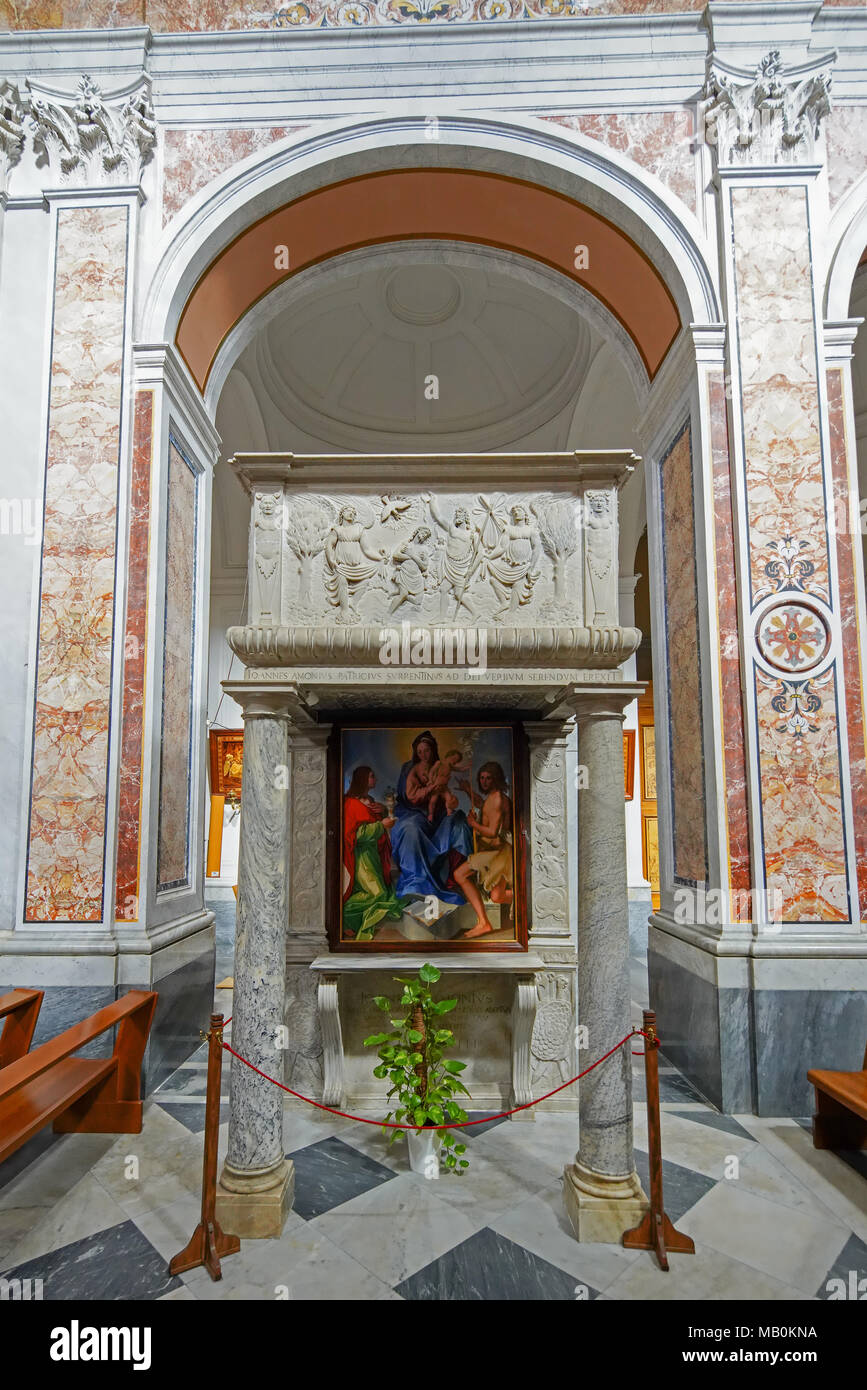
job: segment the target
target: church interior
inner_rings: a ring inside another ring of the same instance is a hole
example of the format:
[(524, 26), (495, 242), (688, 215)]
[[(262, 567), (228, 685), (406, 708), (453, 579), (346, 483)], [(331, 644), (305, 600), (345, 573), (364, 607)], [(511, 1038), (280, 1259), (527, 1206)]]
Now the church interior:
[(70, 1305), (184, 1301), (560, 1301), (690, 1306), (690, 1323), (759, 1319), (819, 1326), (818, 1303), (867, 1300), (867, 223), (867, 9), (844, 4), (746, 0), (466, 0), (210, 6), (197, 0), (6, 5), (0, 0), (0, 391), (5, 429), (0, 505), (6, 813), (0, 825), (0, 1300)]

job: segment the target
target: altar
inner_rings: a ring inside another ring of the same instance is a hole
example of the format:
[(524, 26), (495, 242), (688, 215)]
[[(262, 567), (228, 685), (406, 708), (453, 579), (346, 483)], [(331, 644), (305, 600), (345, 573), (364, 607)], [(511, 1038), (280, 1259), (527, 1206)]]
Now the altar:
[[(251, 501), (248, 622), (228, 631), (228, 644), (245, 665), (244, 679), (222, 683), (244, 712), (243, 797), (238, 888), (233, 1047), (263, 1072), (319, 1103), (377, 1112), (385, 1097), (361, 1042), (377, 1026), (371, 999), (391, 977), (433, 960), (458, 998), (454, 1027), (475, 1109), (508, 1109), (548, 1094), (618, 1042), (630, 1027), (622, 734), (623, 709), (642, 689), (622, 679), (621, 665), (637, 648), (641, 633), (618, 622), (618, 492), (638, 461), (628, 450), (565, 453), (407, 456), (244, 454), (230, 462)], [(578, 1239), (613, 1239), (638, 1220), (645, 1204), (633, 1162), (630, 1059), (625, 1051), (585, 1079), (541, 1103), (576, 1115), (577, 1156), (566, 1168), (565, 1201)], [(219, 1187), (220, 1223), (244, 1236), (276, 1234), (291, 1204), (293, 1173), (282, 1147), (284, 1093), (233, 1059), (228, 1152)], [(570, 901), (570, 866), (577, 858), (578, 906)]]

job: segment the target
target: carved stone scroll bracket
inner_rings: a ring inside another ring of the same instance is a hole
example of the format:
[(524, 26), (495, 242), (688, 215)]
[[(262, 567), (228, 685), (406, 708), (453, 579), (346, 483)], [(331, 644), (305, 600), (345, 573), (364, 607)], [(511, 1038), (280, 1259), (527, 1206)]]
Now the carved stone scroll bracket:
[(831, 66), (836, 59), (836, 52), (827, 53), (801, 66), (785, 67), (778, 51), (770, 51), (763, 57), (754, 72), (727, 64), (715, 54), (710, 54), (704, 91), (703, 114), (706, 141), (716, 152), (717, 167), (814, 163), (821, 121), (830, 111)]
[(338, 1108), (344, 1103), (345, 1079), (342, 1032), (339, 1014), (338, 976), (323, 975), (318, 984), (318, 1005), (324, 1052), (324, 1079), (322, 1104)]
[[(534, 975), (516, 978), (512, 1015), (512, 1106), (529, 1104), (533, 1099), (531, 1076), (531, 1057), (530, 1046), (536, 1013), (537, 995)], [(516, 1120), (535, 1121), (535, 1111), (530, 1109), (516, 1113), (511, 1118)]]

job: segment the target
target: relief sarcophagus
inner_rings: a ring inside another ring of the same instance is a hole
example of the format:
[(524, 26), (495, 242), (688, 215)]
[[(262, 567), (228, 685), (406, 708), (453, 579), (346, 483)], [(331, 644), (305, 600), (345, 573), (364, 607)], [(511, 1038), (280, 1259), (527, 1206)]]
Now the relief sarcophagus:
[(636, 648), (640, 634), (618, 624), (618, 492), (638, 461), (628, 450), (535, 455), (363, 456), (238, 455), (231, 463), (251, 499), (248, 626), (229, 630), (229, 643), (248, 667), (311, 668), (310, 674), (336, 667), (449, 665), (444, 632), (483, 634), (486, 668), (557, 668), (563, 672), (616, 667)]

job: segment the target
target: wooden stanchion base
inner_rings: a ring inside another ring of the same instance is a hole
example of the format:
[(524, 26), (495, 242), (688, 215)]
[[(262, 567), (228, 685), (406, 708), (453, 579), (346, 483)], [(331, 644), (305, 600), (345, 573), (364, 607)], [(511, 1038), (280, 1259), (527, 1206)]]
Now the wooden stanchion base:
[(695, 1253), (694, 1241), (689, 1236), (677, 1231), (665, 1212), (660, 1216), (649, 1210), (637, 1226), (623, 1234), (622, 1243), (625, 1248), (655, 1251), (662, 1270), (669, 1271), (667, 1252), (691, 1254)]
[(200, 1222), (187, 1246), (172, 1259), (169, 1265), (169, 1274), (174, 1275), (181, 1274), (201, 1265), (205, 1267), (214, 1281), (220, 1280), (222, 1276), (220, 1258), (238, 1252), (240, 1248), (240, 1238), (233, 1235), (225, 1235), (216, 1221), (208, 1223)]

